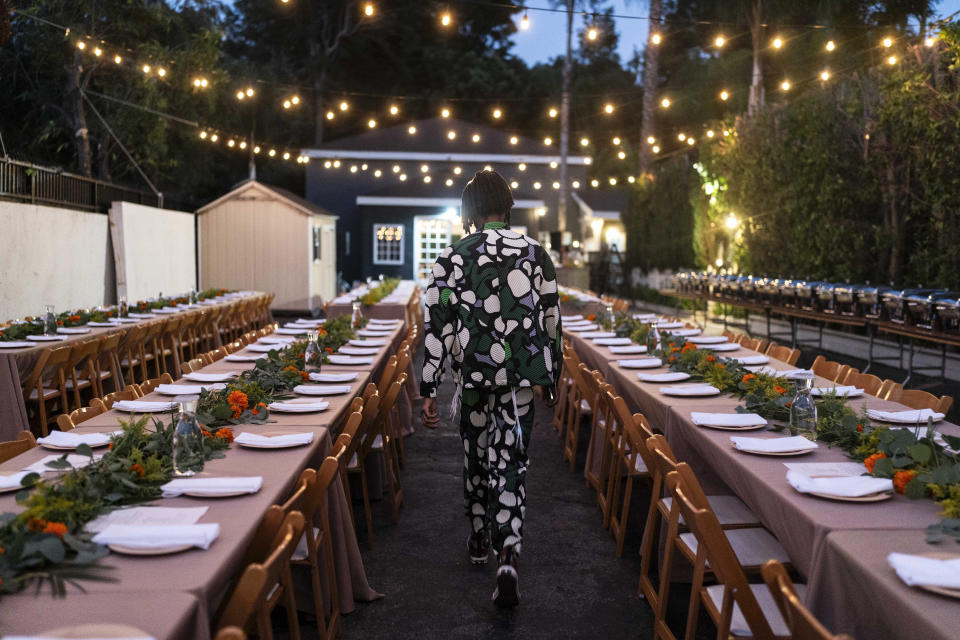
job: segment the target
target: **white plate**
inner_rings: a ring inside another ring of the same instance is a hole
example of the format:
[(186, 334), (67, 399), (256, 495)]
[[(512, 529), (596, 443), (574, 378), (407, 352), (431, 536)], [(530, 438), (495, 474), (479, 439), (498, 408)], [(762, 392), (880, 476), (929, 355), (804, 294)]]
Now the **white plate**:
[(702, 397), (719, 395), (722, 391), (710, 385), (700, 384), (694, 384), (692, 385), (681, 385), (660, 387), (659, 392), (663, 395), (679, 397)]
[(329, 408), (329, 403), (325, 402), (316, 402), (309, 404), (301, 404), (291, 401), (287, 401), (280, 403), (272, 403), (267, 407), (271, 412), (282, 413), (307, 413), (322, 412)]
[(36, 346), (33, 343), (25, 341), (8, 341), (4, 342), (0, 341), (0, 348), (7, 349), (24, 348)]
[(718, 344), (729, 342), (727, 338), (723, 336), (698, 336), (694, 337), (690, 337), (687, 341), (697, 345)]
[(30, 335), (26, 336), (26, 340), (37, 342), (64, 341), (67, 338), (63, 335)]
[(698, 345), (699, 348), (719, 352), (728, 352), (740, 350), (742, 347), (738, 344), (726, 342), (728, 343), (712, 344), (706, 344)]
[(349, 339), (349, 344), (357, 347), (374, 348), (382, 347), (388, 344), (387, 340), (381, 339)]
[(247, 355), (235, 353), (227, 355), (224, 359), (227, 361), (236, 362), (254, 362), (261, 359), (267, 357), (264, 355), (253, 355), (247, 354)]
[(656, 368), (664, 366), (663, 362), (657, 358), (647, 358), (643, 359), (617, 360), (617, 363), (620, 367), (630, 369), (643, 369)]
[(156, 392), (162, 395), (176, 396), (181, 395), (199, 395), (202, 390), (213, 391), (223, 390), (226, 386), (225, 384), (215, 384), (187, 385), (180, 385), (174, 384), (168, 385), (164, 384), (158, 385), (155, 389)]
[(169, 412), (176, 408), (178, 403), (174, 402), (168, 402), (134, 401), (137, 402), (144, 402), (149, 404), (132, 409), (128, 409), (116, 405), (124, 403), (118, 400), (112, 407), (113, 410), (121, 411), (127, 413), (158, 413)]
[(657, 326), (658, 330), (682, 329), (686, 327), (686, 324), (682, 322), (668, 322), (664, 323), (658, 323)]
[(287, 345), (277, 344), (264, 344), (254, 343), (246, 346), (245, 349), (251, 351), (259, 353), (267, 353), (274, 350), (279, 351), (285, 348)]
[(86, 334), (91, 332), (91, 328), (82, 326), (80, 327), (60, 327), (56, 330), (58, 334), (64, 334), (68, 335), (75, 334)]
[(379, 349), (375, 348), (370, 349), (350, 346), (342, 346), (338, 349), (338, 353), (362, 356), (372, 356), (378, 353)]
[(237, 376), (238, 372), (212, 373), (193, 372), (183, 375), (183, 379), (204, 383), (223, 382), (227, 381)]
[[(822, 397), (831, 391), (837, 389), (837, 387), (815, 387), (811, 389), (811, 395), (815, 397)], [(849, 398), (854, 397), (858, 397), (864, 395), (864, 389), (855, 388), (850, 390), (844, 390), (842, 393), (838, 393), (839, 396), (845, 396)]]
[(116, 319), (112, 319), (114, 320), (104, 322), (92, 321), (88, 322), (86, 326), (93, 327), (115, 327), (117, 323)]
[(631, 345), (632, 343), (631, 339), (627, 337), (615, 337), (611, 338), (596, 338), (593, 340), (594, 344), (602, 346), (622, 346)]
[(349, 382), (357, 380), (360, 374), (351, 372), (339, 373), (324, 373), (310, 373), (310, 380), (314, 382), (326, 383)]
[(113, 552), (125, 555), (148, 556), (152, 556), (165, 555), (177, 553), (190, 549), (194, 545), (187, 544), (148, 548), (141, 548), (122, 545), (108, 544), (107, 547)]
[(382, 330), (362, 329), (356, 331), (356, 334), (360, 336), (379, 337), (391, 335), (393, 332), (393, 330)]
[(133, 319), (151, 319), (156, 318), (155, 313), (129, 313), (128, 316)]
[(281, 335), (292, 335), (294, 336), (303, 335), (312, 330), (308, 328), (299, 329), (281, 328), (280, 329), (276, 329), (274, 333)]
[(373, 357), (365, 357), (333, 354), (328, 357), (330, 364), (338, 365), (359, 366), (371, 366), (373, 363)]
[(572, 332), (582, 332), (594, 330), (598, 328), (598, 325), (594, 324), (588, 324), (586, 325), (570, 327), (563, 327), (563, 329)]
[(667, 372), (669, 373), (653, 374), (638, 373), (637, 378), (643, 382), (653, 383), (678, 382), (689, 379), (691, 377), (689, 374), (682, 372)]
[(251, 492), (243, 491), (201, 492), (188, 491), (183, 493), (182, 495), (191, 497), (202, 498), (225, 498), (252, 495)]
[[(140, 321), (140, 320), (136, 318), (131, 316), (132, 317), (120, 317), (112, 319), (112, 322), (119, 323), (136, 323)], [(153, 316), (147, 316), (152, 318)]]
[(338, 395), (351, 392), (352, 387), (348, 385), (331, 385), (312, 384), (308, 385), (298, 385), (292, 390), (297, 394), (313, 396)]

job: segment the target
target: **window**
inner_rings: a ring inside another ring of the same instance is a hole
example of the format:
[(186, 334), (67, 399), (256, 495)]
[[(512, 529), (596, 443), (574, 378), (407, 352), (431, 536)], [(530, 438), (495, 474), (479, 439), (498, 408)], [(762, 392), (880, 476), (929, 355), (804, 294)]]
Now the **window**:
[(373, 230), (373, 264), (386, 265), (402, 265), (404, 261), (404, 252), (403, 241), (404, 229), (403, 225), (375, 224)]
[(322, 234), (321, 228), (315, 226), (312, 230), (312, 239), (313, 261), (320, 261), (322, 256), (321, 252)]

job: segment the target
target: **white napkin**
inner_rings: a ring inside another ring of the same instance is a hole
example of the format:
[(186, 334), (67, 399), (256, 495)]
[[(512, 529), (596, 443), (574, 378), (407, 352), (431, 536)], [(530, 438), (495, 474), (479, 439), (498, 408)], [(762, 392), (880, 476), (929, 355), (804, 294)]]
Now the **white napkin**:
[(329, 407), (329, 403), (324, 401), (306, 402), (297, 402), (289, 401), (287, 402), (274, 402), (268, 405), (269, 410), (274, 411), (292, 413), (306, 413), (324, 411)]
[(154, 313), (159, 314), (172, 314), (179, 313), (180, 309), (169, 307), (165, 307), (158, 309), (154, 310)]
[(360, 347), (380, 347), (388, 345), (388, 341), (384, 339), (349, 339), (349, 344)]
[(229, 354), (223, 359), (232, 362), (254, 362), (258, 360), (267, 357), (262, 355), (256, 355), (250, 354), (246, 355), (237, 353)]
[(563, 328), (573, 332), (581, 332), (585, 331), (594, 330), (598, 328), (598, 324), (591, 323), (587, 324), (575, 326), (567, 326)]
[(294, 393), (305, 395), (333, 395), (347, 393), (351, 390), (351, 386), (347, 385), (299, 385), (293, 388)]
[(896, 553), (890, 553), (887, 558), (888, 562), (903, 582), (910, 586), (933, 586), (949, 588), (960, 588), (960, 558), (944, 560), (908, 554)]
[[(47, 462), (52, 462), (60, 459), (62, 455), (48, 455), (22, 469), (22, 471), (33, 472), (41, 474), (51, 472), (59, 472), (63, 470), (47, 466)], [(66, 458), (67, 462), (75, 469), (83, 468), (91, 463), (91, 458), (85, 455), (69, 454)], [(101, 456), (93, 456), (94, 461), (100, 458)]]
[(116, 319), (112, 319), (111, 321), (100, 322), (96, 321), (91, 321), (87, 323), (87, 327), (112, 327), (116, 326)]
[(235, 493), (255, 493), (260, 490), (263, 480), (261, 476), (252, 476), (250, 477), (218, 477), (196, 478), (180, 478), (172, 480), (161, 487), (163, 497), (167, 498), (176, 497), (186, 493), (201, 495), (210, 494)]
[[(137, 318), (133, 317), (118, 317), (111, 319), (111, 322), (118, 323), (136, 323), (140, 321)], [(154, 316), (147, 316), (152, 318)]]
[(583, 316), (579, 314), (575, 315), (561, 316), (561, 320), (565, 323), (570, 322), (575, 322), (583, 319)]
[(394, 332), (391, 330), (380, 330), (362, 329), (355, 332), (358, 336), (380, 337), (392, 334)]
[(0, 348), (17, 348), (32, 347), (34, 346), (32, 342), (24, 341), (6, 341), (4, 342), (0, 342)]
[(183, 378), (188, 380), (200, 382), (220, 382), (229, 380), (239, 374), (236, 372), (212, 373), (192, 372), (183, 375)]
[(734, 358), (732, 359), (744, 365), (760, 365), (765, 364), (769, 362), (769, 358), (765, 355), (759, 355), (755, 356), (750, 356)]
[(691, 419), (695, 425), (702, 426), (740, 427), (767, 425), (767, 421), (760, 415), (753, 413), (715, 413), (691, 412)]
[(357, 380), (360, 374), (353, 372), (347, 372), (345, 373), (310, 373), (309, 376), (310, 380), (316, 382), (347, 382)]
[(657, 322), (657, 328), (665, 330), (674, 329), (681, 329), (685, 327), (685, 323), (681, 322)]
[(866, 476), (824, 477), (815, 478), (804, 475), (792, 470), (787, 470), (786, 480), (800, 493), (820, 493), (843, 497), (860, 497), (893, 490), (893, 484), (891, 479)]
[(293, 322), (303, 325), (312, 324), (318, 326), (326, 323), (326, 319), (322, 318), (318, 319), (310, 318), (299, 318)]
[(700, 345), (699, 344), (700, 348), (720, 352), (735, 351), (741, 349), (740, 345), (733, 343), (721, 343), (719, 344), (704, 344)]
[(802, 436), (767, 438), (732, 436), (731, 441), (738, 450), (750, 452), (778, 453), (805, 450), (812, 450), (818, 448), (818, 444)]
[(723, 336), (696, 336), (688, 339), (688, 341), (698, 345), (703, 344), (719, 344), (728, 342), (727, 338)]
[(282, 336), (273, 336), (271, 335), (260, 338), (256, 343), (268, 345), (286, 345), (290, 344), (296, 340), (294, 337)]
[(853, 397), (863, 395), (864, 390), (853, 386), (838, 386), (832, 387), (815, 387), (811, 389), (811, 394), (814, 396), (823, 396), (830, 392), (834, 392), (839, 396), (844, 396)]
[(681, 329), (677, 330), (669, 331), (670, 334), (677, 337), (682, 337), (689, 338), (687, 337), (697, 336), (701, 333), (701, 329), (692, 328), (688, 329)]
[(353, 365), (372, 365), (374, 360), (373, 357), (359, 357), (347, 355), (340, 355), (335, 354), (328, 356), (330, 364)]
[(92, 541), (101, 545), (108, 545), (112, 544), (141, 549), (150, 549), (184, 545), (188, 544), (206, 550), (219, 535), (220, 531), (220, 525), (216, 523), (163, 526), (110, 525), (93, 537)]
[(199, 395), (204, 389), (212, 391), (221, 390), (225, 388), (225, 384), (193, 385), (165, 384), (159, 384), (154, 391), (164, 395)]
[(682, 381), (690, 378), (689, 374), (681, 372), (670, 372), (666, 373), (649, 374), (645, 373), (638, 373), (637, 376), (640, 381), (647, 382), (673, 382)]
[(607, 346), (623, 346), (633, 344), (629, 337), (608, 337), (606, 338), (599, 338), (593, 340), (596, 345)]
[(311, 432), (288, 434), (273, 436), (266, 436), (248, 432), (244, 432), (234, 439), (235, 443), (243, 445), (251, 445), (265, 447), (275, 447), (279, 448), (283, 447), (310, 444), (313, 440), (315, 435)]
[(291, 322), (283, 324), (283, 328), (290, 329), (307, 330), (316, 328), (319, 325), (311, 323)]
[(129, 412), (161, 412), (171, 410), (177, 406), (177, 402), (163, 401), (121, 400), (115, 402), (112, 406), (113, 409)]
[(579, 326), (588, 325), (593, 323), (593, 321), (586, 319), (579, 319), (581, 320), (567, 322), (564, 324), (568, 327), (574, 327)]
[(380, 350), (377, 348), (372, 348), (372, 349), (350, 346), (342, 346), (338, 349), (338, 353), (353, 355), (374, 355)]
[(632, 354), (647, 353), (647, 347), (643, 345), (628, 345), (626, 346), (610, 346), (609, 349), (613, 354)]
[(22, 486), (21, 483), (22, 479), (28, 475), (31, 471), (21, 471), (7, 475), (0, 474), (0, 490), (8, 490), (16, 487), (18, 488)]
[(305, 327), (303, 328), (280, 328), (276, 329), (274, 333), (282, 335), (301, 335), (307, 333), (310, 329)]
[(60, 447), (76, 447), (82, 444), (86, 444), (92, 447), (105, 445), (110, 442), (113, 435), (122, 434), (122, 431), (96, 433), (78, 434), (73, 432), (51, 431), (48, 436), (37, 439), (38, 444)]
[(139, 319), (151, 319), (155, 317), (154, 313), (134, 313), (132, 312), (127, 314), (130, 318)]
[(909, 424), (915, 424), (918, 422), (925, 424), (929, 418), (938, 421), (944, 419), (945, 415), (934, 411), (928, 408), (918, 410), (896, 411), (885, 411), (873, 409), (867, 409), (867, 416), (873, 419), (888, 422), (893, 422)]
[(617, 364), (624, 368), (655, 368), (663, 366), (663, 362), (658, 358), (645, 358), (643, 359), (632, 359), (618, 360)]
[(373, 318), (368, 321), (368, 326), (373, 325), (390, 326), (395, 327), (399, 325), (402, 321), (398, 319), (379, 319)]
[(659, 392), (664, 395), (687, 396), (715, 395), (721, 391), (717, 388), (707, 384), (694, 384), (690, 385), (672, 385), (659, 388)]
[(61, 341), (66, 339), (66, 336), (62, 335), (30, 335), (26, 336), (27, 340), (36, 342), (53, 341)]
[(281, 343), (267, 344), (254, 343), (246, 346), (245, 349), (257, 353), (268, 353), (271, 351), (275, 350), (279, 351), (287, 348), (288, 344), (279, 344)]
[(90, 333), (91, 329), (88, 327), (60, 327), (57, 329), (57, 333), (62, 334), (83, 334)]
[(650, 321), (655, 320), (658, 316), (654, 313), (648, 313), (644, 314), (634, 314), (632, 318), (642, 321)]
[(617, 333), (610, 331), (591, 331), (589, 332), (585, 332), (580, 334), (582, 338), (588, 338), (592, 339), (597, 338), (615, 338)]

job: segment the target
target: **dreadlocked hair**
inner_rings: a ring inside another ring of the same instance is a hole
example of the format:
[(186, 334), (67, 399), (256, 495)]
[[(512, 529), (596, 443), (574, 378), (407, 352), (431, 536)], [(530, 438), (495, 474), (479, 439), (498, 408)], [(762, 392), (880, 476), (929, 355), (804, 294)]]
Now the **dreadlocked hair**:
[(506, 224), (510, 225), (510, 211), (514, 203), (510, 188), (504, 178), (494, 171), (490, 170), (477, 171), (462, 191), (461, 218), (464, 232), (469, 234), (471, 226), (479, 230), (488, 217), (502, 215)]

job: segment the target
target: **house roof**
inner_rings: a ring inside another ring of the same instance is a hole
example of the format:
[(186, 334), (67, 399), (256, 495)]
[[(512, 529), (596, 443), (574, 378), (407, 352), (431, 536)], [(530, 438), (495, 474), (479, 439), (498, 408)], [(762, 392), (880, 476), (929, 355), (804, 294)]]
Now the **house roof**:
[(609, 219), (620, 219), (620, 214), (627, 210), (629, 201), (627, 193), (619, 190), (605, 189), (591, 189), (572, 192), (572, 196), (583, 213), (589, 217)]
[(262, 183), (255, 180), (245, 180), (229, 192), (198, 209), (197, 214), (203, 214), (221, 204), (251, 191), (255, 191), (269, 199), (277, 199), (284, 202), (294, 209), (306, 215), (321, 215), (336, 218), (336, 215), (296, 194), (286, 189), (279, 187)]
[[(409, 180), (401, 183), (387, 185), (383, 188), (372, 192), (358, 195), (356, 199), (357, 204), (363, 206), (412, 206), (435, 207), (459, 207), (461, 202), (462, 182), (449, 187), (439, 181), (435, 181), (428, 184), (420, 180)], [(542, 198), (514, 190), (513, 195), (516, 208), (535, 208), (545, 206)]]
[[(345, 158), (395, 160), (424, 160), (470, 162), (499, 162), (545, 164), (560, 160), (557, 140), (548, 146), (542, 142), (484, 125), (476, 124), (457, 119), (436, 117), (368, 131), (328, 142), (312, 148), (305, 148), (300, 153), (312, 158)], [(568, 155), (568, 163), (576, 165), (586, 165), (589, 161), (588, 156)], [(415, 127), (415, 133), (408, 132), (411, 126)], [(448, 137), (451, 132), (455, 134), (455, 138)], [(517, 144), (510, 144), (515, 137)]]

